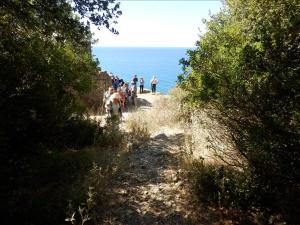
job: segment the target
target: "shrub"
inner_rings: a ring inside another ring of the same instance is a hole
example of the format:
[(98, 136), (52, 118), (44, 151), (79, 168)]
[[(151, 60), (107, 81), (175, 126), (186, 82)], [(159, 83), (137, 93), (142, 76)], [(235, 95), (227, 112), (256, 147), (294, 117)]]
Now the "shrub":
[(79, 224), (83, 225), (87, 223), (90, 224), (98, 224), (101, 217), (101, 213), (99, 213), (99, 209), (103, 205), (105, 194), (105, 190), (107, 186), (109, 179), (110, 174), (109, 174), (94, 162), (92, 167), (89, 172), (86, 178), (85, 184), (86, 194), (86, 200), (77, 207), (79, 208), (74, 208), (70, 200), (67, 211), (67, 218), (64, 220), (74, 225)]
[(117, 148), (123, 146), (124, 143), (126, 143), (127, 139), (126, 140), (127, 137), (123, 131), (121, 130), (120, 129), (120, 122), (118, 117), (114, 117), (110, 118), (107, 118), (106, 120), (106, 124), (102, 129), (101, 134), (102, 135), (98, 138), (97, 143), (102, 145), (103, 146), (113, 146)]
[(181, 62), (187, 67), (184, 73), (180, 78), (180, 86), (188, 92), (186, 102), (193, 106), (208, 108), (219, 112), (210, 115), (228, 130), (236, 151), (246, 160), (252, 183), (261, 190), (257, 192), (256, 204), (263, 206), (266, 211), (280, 212), (290, 223), (299, 223), (298, 217), (300, 206), (300, 199), (293, 197), (299, 195), (300, 153), (298, 147), (300, 143), (299, 118), (300, 105), (299, 96), (300, 88), (299, 70), (300, 54), (298, 45), (300, 36), (298, 30), (300, 11), (296, 0), (285, 0), (260, 2), (255, 0), (244, 1), (238, 0), (227, 0), (225, 9), (207, 22), (208, 32), (203, 35), (197, 44), (197, 50), (189, 50), (189, 59)]
[[(104, 25), (114, 33), (118, 33), (110, 24), (120, 15), (119, 4), (112, 1), (98, 1), (34, 0), (17, 1), (1, 1), (0, 18), (0, 28), (1, 32), (0, 47), (0, 65), (1, 69), (0, 84), (0, 143), (1, 189), (1, 207), (0, 211), (3, 217), (2, 224), (60, 224), (64, 217), (63, 213), (67, 199), (81, 192), (73, 190), (92, 161), (84, 151), (75, 151), (68, 148), (80, 148), (94, 143), (100, 132), (99, 127), (96, 123), (84, 118), (85, 108), (80, 98), (89, 91), (92, 85), (91, 77), (99, 70), (98, 61), (93, 58), (91, 50), (92, 36), (90, 30), (91, 23), (97, 26)], [(79, 18), (85, 18), (83, 23)]]
[(1, 164), (1, 180), (5, 182), (1, 187), (3, 203), (1, 201), (1, 214), (6, 215), (2, 224), (58, 224), (64, 220), (65, 212), (67, 205), (67, 200), (81, 195), (80, 184), (84, 178), (84, 171), (88, 170), (91, 163), (91, 159), (88, 153), (84, 151), (72, 152), (60, 152), (54, 151), (41, 155), (27, 158), (17, 162), (15, 160), (13, 165), (8, 162)]
[(209, 203), (218, 204), (218, 200), (220, 188), (219, 185), (220, 181), (217, 175), (218, 175), (218, 170), (213, 166), (208, 165), (204, 165), (204, 164), (202, 160), (200, 161), (194, 161), (191, 166), (189, 173), (190, 173), (190, 182), (191, 182), (195, 192), (201, 201)]
[(228, 166), (206, 163), (202, 160), (193, 160), (191, 164), (188, 167), (189, 175), (189, 179), (192, 185), (194, 191), (200, 201), (208, 203), (212, 205), (220, 207), (224, 207), (228, 209), (232, 208), (237, 209), (241, 209), (246, 211), (250, 211), (255, 208), (259, 209), (262, 205), (257, 204), (261, 189), (257, 186), (248, 171), (239, 171)]
[(149, 139), (150, 141), (150, 134), (147, 125), (142, 121), (137, 120), (133, 120), (130, 122), (129, 131), (129, 139), (133, 146), (137, 146), (141, 147), (146, 144)]
[[(0, 48), (0, 65), (1, 69), (0, 84), (0, 138), (1, 154), (5, 156), (36, 153), (52, 144), (63, 140), (58, 137), (62, 128), (84, 122), (79, 120), (75, 121), (69, 119), (74, 116), (81, 117), (86, 110), (81, 101), (81, 97), (90, 91), (92, 84), (92, 78), (99, 69), (97, 60), (93, 59), (91, 48), (92, 37), (89, 24), (94, 24), (98, 26), (104, 25), (116, 34), (117, 30), (111, 27), (108, 21), (113, 21), (120, 16), (119, 4), (112, 1), (95, 1), (83, 2), (77, 0), (73, 2), (62, 0), (47, 1), (42, 0), (32, 1), (25, 0), (23, 1), (8, 1), (1, 3), (0, 22), (1, 33)], [(80, 19), (78, 15), (87, 20), (84, 24)], [(82, 145), (85, 140), (80, 140), (78, 144)]]
[(66, 146), (74, 148), (82, 148), (82, 147), (94, 144), (98, 138), (100, 138), (101, 133), (100, 132), (101, 128), (99, 123), (95, 121), (88, 119), (73, 118), (68, 121), (63, 129), (61, 135), (62, 141)]

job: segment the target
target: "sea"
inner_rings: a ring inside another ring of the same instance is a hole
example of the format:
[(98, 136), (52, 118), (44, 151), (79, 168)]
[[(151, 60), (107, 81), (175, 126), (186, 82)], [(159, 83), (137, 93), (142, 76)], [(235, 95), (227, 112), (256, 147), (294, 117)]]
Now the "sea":
[(177, 76), (182, 73), (182, 67), (179, 63), (180, 58), (187, 58), (186, 53), (189, 48), (157, 47), (153, 48), (147, 47), (148, 48), (140, 47), (92, 47), (94, 57), (99, 58), (101, 70), (112, 74), (124, 79), (125, 81), (129, 82), (135, 74), (138, 78), (143, 77), (145, 81), (145, 88), (150, 90), (150, 81), (153, 75), (156, 75), (158, 80), (157, 91), (166, 94), (170, 91), (169, 90), (176, 86)]

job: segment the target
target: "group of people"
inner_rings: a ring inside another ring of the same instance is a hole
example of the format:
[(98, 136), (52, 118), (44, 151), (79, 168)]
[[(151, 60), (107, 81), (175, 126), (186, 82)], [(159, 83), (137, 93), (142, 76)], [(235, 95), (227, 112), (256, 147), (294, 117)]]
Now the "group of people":
[[(120, 118), (122, 117), (122, 112), (126, 111), (127, 104), (136, 105), (137, 91), (137, 86), (139, 81), (139, 93), (144, 93), (144, 78), (142, 77), (138, 78), (135, 74), (131, 80), (130, 85), (122, 79), (121, 79), (116, 76), (111, 75), (111, 80), (112, 84), (104, 94), (103, 101), (105, 109), (107, 115), (111, 117), (116, 116)], [(151, 84), (151, 89), (152, 93), (156, 93), (156, 87), (158, 83), (156, 76), (153, 76), (150, 82)]]
[[(135, 75), (132, 79), (131, 84), (135, 86), (137, 86), (138, 80), (140, 84), (140, 86), (139, 93), (143, 93), (144, 91), (144, 82), (145, 82), (143, 77), (140, 77), (140, 79), (137, 78), (137, 75)], [(158, 81), (155, 75), (154, 75), (151, 80), (150, 82), (151, 86), (151, 91), (152, 93), (156, 93), (156, 87), (158, 83)]]

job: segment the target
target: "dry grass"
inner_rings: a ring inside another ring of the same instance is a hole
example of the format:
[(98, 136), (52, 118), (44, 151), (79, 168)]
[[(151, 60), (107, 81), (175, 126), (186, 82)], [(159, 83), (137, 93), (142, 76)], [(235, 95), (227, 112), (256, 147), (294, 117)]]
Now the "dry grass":
[(239, 168), (245, 167), (245, 161), (243, 157), (238, 153), (234, 147), (234, 145), (229, 133), (226, 128), (213, 119), (212, 114), (215, 113), (212, 109), (207, 110), (203, 109), (198, 111), (194, 111), (191, 117), (188, 131), (186, 135), (186, 149), (189, 149), (188, 153), (194, 158), (203, 158), (206, 162), (215, 164), (222, 164), (232, 166)]
[(141, 108), (133, 111), (127, 119), (126, 124), (126, 129), (133, 131), (141, 131), (145, 132), (146, 131), (151, 134), (161, 131), (163, 129), (171, 129), (179, 126), (179, 105), (181, 104), (176, 103), (175, 99), (169, 96), (161, 96), (163, 95), (155, 97), (157, 98), (152, 107), (145, 109)]
[(186, 96), (186, 92), (178, 88), (172, 90), (170, 94), (174, 101), (181, 104), (179, 111), (177, 110), (178, 115), (176, 117), (181, 119), (184, 124), (185, 132), (185, 148), (188, 156), (193, 160), (202, 159), (207, 163), (214, 164), (222, 164), (229, 165), (240, 168), (245, 166), (245, 160), (236, 150), (230, 135), (226, 128), (219, 123), (214, 119), (217, 115), (217, 111), (209, 107), (195, 108), (190, 108), (184, 104), (184, 99)]
[(225, 205), (228, 195), (223, 187), (221, 194), (213, 190), (219, 190), (224, 179), (220, 178), (225, 167), (228, 172), (228, 178), (231, 174), (238, 174), (236, 170), (230, 166), (223, 167), (223, 165), (233, 165), (239, 168), (243, 161), (234, 148), (228, 132), (225, 127), (221, 126), (211, 115), (216, 112), (211, 109), (200, 109), (190, 108), (182, 102), (187, 94), (179, 89), (173, 89), (169, 96), (156, 96), (157, 100), (152, 105), (152, 107), (145, 109), (141, 108), (131, 113), (126, 121), (126, 128), (131, 132), (132, 137), (141, 140), (144, 144), (150, 136), (160, 132), (167, 134), (167, 132), (174, 131), (178, 128), (184, 131), (185, 141), (182, 148), (186, 153), (182, 159), (181, 166), (189, 182), (189, 187), (192, 188), (191, 197), (194, 201), (202, 200), (204, 202), (211, 202), (216, 204), (213, 211), (219, 211), (220, 215), (220, 224), (232, 224), (232, 220), (237, 221), (245, 218), (243, 217), (239, 218), (240, 212), (222, 207)]
[(131, 112), (126, 121), (125, 129), (131, 132), (132, 139), (140, 140), (140, 143), (146, 142), (149, 137), (158, 133), (166, 133), (166, 134), (174, 132), (178, 129), (183, 130), (185, 135), (185, 143), (183, 147), (191, 160), (198, 159), (203, 159), (209, 163), (227, 164), (239, 167), (243, 164), (243, 159), (235, 150), (229, 135), (225, 127), (222, 126), (215, 120), (211, 118), (212, 113), (217, 113), (210, 109), (200, 109), (190, 108), (183, 103), (186, 93), (182, 89), (176, 88), (171, 90), (169, 95), (165, 96), (155, 96), (156, 99), (150, 108), (144, 109), (143, 107)]
[(129, 133), (129, 138), (133, 146), (133, 147), (138, 146), (140, 147), (144, 145), (150, 138), (150, 134), (148, 128), (144, 122), (139, 120), (132, 120), (130, 124)]

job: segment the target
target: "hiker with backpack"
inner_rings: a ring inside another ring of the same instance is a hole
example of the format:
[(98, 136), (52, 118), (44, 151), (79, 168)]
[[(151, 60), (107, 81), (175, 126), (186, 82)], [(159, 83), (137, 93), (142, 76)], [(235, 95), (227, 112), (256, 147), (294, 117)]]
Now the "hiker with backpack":
[(120, 95), (118, 90), (114, 90), (114, 92), (110, 97), (110, 101), (109, 99), (111, 107), (110, 116), (113, 117), (121, 118), (122, 116), (122, 108), (121, 110), (122, 104), (122, 96)]
[(131, 96), (130, 100), (131, 98), (131, 103), (132, 105), (136, 105), (137, 93), (137, 87), (138, 86), (134, 85), (132, 86), (131, 87)]
[(111, 108), (110, 99), (111, 95), (115, 92), (112, 90), (115, 90), (111, 87), (109, 87), (108, 91), (105, 92), (103, 98), (103, 102), (105, 110), (105, 112), (107, 115), (108, 116), (109, 116), (111, 112)]
[(155, 94), (156, 93), (156, 89), (158, 82), (158, 81), (155, 75), (152, 77), (150, 84), (151, 82), (151, 88), (152, 94)]

